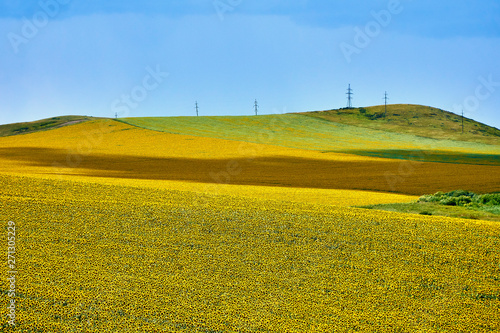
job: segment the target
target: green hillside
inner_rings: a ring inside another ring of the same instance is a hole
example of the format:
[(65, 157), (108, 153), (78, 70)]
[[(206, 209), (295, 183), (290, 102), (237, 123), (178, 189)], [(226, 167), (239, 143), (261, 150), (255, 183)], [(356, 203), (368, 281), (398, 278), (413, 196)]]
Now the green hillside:
[(336, 122), (368, 128), (394, 132), (412, 134), (425, 137), (439, 139), (446, 139), (493, 144), (500, 145), (500, 130), (496, 128), (483, 124), (468, 118), (464, 118), (463, 127), (464, 129), (462, 134), (462, 117), (453, 113), (439, 109), (426, 106), (401, 104), (387, 106), (387, 113), (384, 105), (362, 108), (329, 110), (325, 111), (306, 112), (301, 114), (329, 121)]
[[(252, 116), (210, 117), (169, 117), (147, 118), (127, 118), (119, 120), (131, 125), (152, 130), (173, 133), (277, 145), (288, 147), (305, 149), (320, 150), (326, 152), (342, 152), (361, 155), (405, 159), (417, 158), (420, 160), (459, 163), (486, 164), (500, 165), (500, 144), (495, 144), (495, 129), (488, 127), (492, 133), (484, 136), (491, 139), (489, 143), (480, 142), (452, 140), (441, 138), (427, 137), (404, 131), (402, 126), (391, 125), (389, 130), (383, 130), (385, 126), (372, 126), (377, 128), (369, 128), (366, 124), (372, 121), (368, 119), (360, 119), (354, 124), (358, 117), (354, 114), (355, 110), (348, 110), (352, 115), (349, 121), (342, 123), (327, 119), (329, 114), (334, 114), (334, 111), (318, 112), (299, 114), (291, 114)], [(437, 124), (437, 120), (431, 118), (427, 123)]]
[[(124, 118), (119, 121), (135, 126), (156, 131), (249, 142), (269, 144), (302, 149), (319, 150), (325, 152), (341, 152), (366, 156), (457, 163), (500, 165), (500, 130), (465, 118), (463, 135), (461, 130), (462, 122), (460, 117), (452, 113), (429, 107), (414, 105), (389, 105), (384, 116), (384, 106), (369, 107), (362, 109), (344, 109), (286, 114), (254, 116), (165, 117)], [(56, 128), (88, 120), (94, 118), (81, 116), (62, 116), (26, 123), (0, 125), (0, 136), (6, 136), (29, 133)]]
[(74, 124), (93, 119), (92, 117), (80, 116), (61, 116), (57, 117), (49, 118), (31, 122), (25, 122), (2, 125), (0, 125), (0, 137), (2, 137), (14, 135), (31, 133), (44, 130), (54, 129), (63, 126)]

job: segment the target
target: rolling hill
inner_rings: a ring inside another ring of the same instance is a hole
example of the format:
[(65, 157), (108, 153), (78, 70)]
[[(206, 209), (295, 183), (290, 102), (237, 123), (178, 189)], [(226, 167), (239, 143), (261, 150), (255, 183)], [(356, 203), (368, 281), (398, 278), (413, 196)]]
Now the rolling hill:
[[(238, 140), (250, 141), (263, 140), (262, 131), (268, 132), (266, 139), (270, 139), (271, 143), (281, 143), (273, 137), (277, 135), (284, 137), (281, 144), (288, 140), (291, 146), (297, 145), (296, 140), (291, 140), (290, 136), (305, 134), (314, 136), (318, 134), (328, 134), (334, 131), (339, 132), (338, 136), (347, 135), (360, 136), (359, 130), (350, 126), (357, 126), (368, 133), (360, 137), (370, 137), (379, 132), (366, 131), (366, 129), (409, 135), (413, 135), (432, 139), (462, 141), (500, 145), (500, 130), (468, 118), (464, 118), (464, 130), (462, 134), (462, 117), (453, 113), (427, 106), (404, 104), (388, 105), (385, 113), (383, 105), (363, 108), (340, 109), (259, 116), (215, 116), (193, 117), (141, 117), (120, 119), (120, 121), (136, 126), (164, 132)], [(52, 129), (98, 118), (83, 116), (60, 116), (29, 122), (0, 125), (0, 137)], [(316, 120), (323, 120), (331, 126), (323, 126), (316, 122), (299, 117), (297, 115), (306, 116)], [(322, 144), (316, 140), (311, 143), (318, 149), (322, 149)], [(307, 148), (308, 144), (302, 140), (302, 147), (296, 148)]]
[(456, 114), (436, 108), (420, 105), (399, 104), (395, 105), (387, 105), (387, 113), (384, 105), (361, 108), (306, 112), (301, 114), (329, 121), (392, 132), (411, 134), (429, 138), (451, 140), (478, 142), (493, 144), (500, 144), (500, 130), (465, 117), (463, 124), (464, 130), (462, 134), (462, 117)]
[[(142, 128), (169, 133), (190, 135), (257, 143), (262, 143), (294, 148), (346, 153), (367, 156), (401, 159), (411, 159), (417, 156), (419, 160), (439, 162), (454, 162), (478, 164), (500, 164), (500, 130), (471, 120), (466, 121), (467, 126), (475, 128), (474, 133), (457, 134), (456, 127), (457, 116), (453, 117), (451, 113), (428, 107), (392, 105), (389, 109), (392, 115), (383, 120), (379, 118), (373, 119), (369, 116), (377, 113), (380, 107), (367, 108), (366, 117), (357, 109), (273, 115), (220, 117), (189, 117), (131, 118), (119, 119), (125, 123)], [(406, 119), (410, 119), (418, 125), (407, 125)], [(394, 116), (397, 111), (400, 115)]]
[[(18, 136), (0, 138), (0, 172), (23, 172), (27, 174), (98, 177), (102, 178), (194, 182), (206, 184), (229, 184), (249, 186), (264, 186), (296, 188), (363, 190), (418, 195), (461, 188), (481, 193), (500, 190), (498, 171), (499, 159), (494, 150), (497, 146), (465, 142), (466, 146), (456, 147), (461, 142), (433, 140), (449, 151), (421, 152), (421, 155), (407, 155), (408, 160), (402, 161), (396, 158), (382, 158), (375, 156), (360, 156), (329, 150), (291, 148), (269, 143), (267, 139), (258, 143), (162, 132), (138, 127), (109, 119), (99, 119), (57, 129)], [(332, 131), (336, 139), (325, 140), (319, 132), (314, 140), (333, 150), (338, 144), (339, 135)], [(409, 137), (403, 142), (404, 135), (392, 133), (399, 141), (385, 141), (399, 148), (412, 144), (412, 150), (416, 147)], [(366, 136), (364, 141), (350, 137), (356, 147), (363, 147), (370, 152), (372, 142)], [(285, 115), (298, 122), (297, 117), (319, 123), (325, 122), (300, 115)], [(309, 140), (309, 134), (302, 132), (302, 138)], [(343, 137), (344, 146), (350, 142)], [(440, 163), (429, 163), (428, 158)], [(489, 155), (483, 152), (491, 148)], [(378, 139), (383, 140), (384, 131)], [(295, 134), (288, 138), (301, 137)], [(305, 141), (310, 144), (315, 141)]]
[[(118, 119), (118, 121), (140, 128), (161, 132), (273, 145), (286, 147), (321, 151), (325, 153), (338, 152), (365, 156), (407, 160), (416, 159), (420, 161), (435, 162), (500, 165), (500, 130), (470, 119), (464, 119), (465, 132), (461, 133), (461, 117), (449, 112), (434, 108), (416, 105), (389, 105), (384, 117), (384, 106), (377, 106), (358, 109), (343, 109), (300, 113), (254, 116), (159, 117), (143, 117)], [(42, 130), (52, 129), (94, 119), (80, 116), (63, 116), (27, 123), (0, 125), (0, 136), (31, 133)]]
[(0, 125), (0, 137), (32, 133), (45, 130), (55, 129), (64, 126), (66, 126), (90, 120), (96, 118), (84, 116), (59, 116), (30, 122), (26, 122), (16, 123), (10, 124)]

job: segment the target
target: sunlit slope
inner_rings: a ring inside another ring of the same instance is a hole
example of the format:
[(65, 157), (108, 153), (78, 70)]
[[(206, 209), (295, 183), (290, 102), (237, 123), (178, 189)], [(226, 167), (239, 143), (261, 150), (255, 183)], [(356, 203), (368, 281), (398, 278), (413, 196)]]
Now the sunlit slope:
[(392, 105), (387, 105), (387, 113), (384, 105), (362, 108), (329, 110), (325, 111), (305, 112), (301, 114), (319, 119), (353, 125), (373, 129), (377, 129), (391, 132), (413, 134), (430, 138), (441, 139), (449, 139), (462, 141), (479, 142), (500, 145), (500, 130), (465, 117), (463, 123), (463, 133), (462, 130), (462, 117), (454, 113), (427, 106), (406, 104), (396, 104)]
[(66, 126), (90, 120), (94, 118), (83, 116), (60, 116), (58, 117), (49, 118), (36, 121), (0, 125), (0, 137), (30, 133), (58, 128), (62, 126)]
[[(15, 221), (19, 236), (16, 250), (18, 263), (16, 332), (298, 332), (496, 332), (500, 331), (499, 288), (500, 232), (498, 223), (493, 223), (355, 209), (210, 195), (132, 187), (0, 176), (0, 221)], [(2, 306), (0, 315), (5, 318), (7, 307)]]
[(402, 159), (408, 159), (410, 155), (419, 154), (421, 159), (428, 161), (485, 164), (500, 164), (500, 145), (492, 145), (481, 143), (426, 138), (410, 134), (391, 132), (335, 122), (311, 116), (296, 114), (285, 114), (281, 115), (216, 117), (175, 117), (153, 118), (128, 118), (120, 120), (132, 125), (158, 131), (207, 137), (268, 144), (305, 149), (352, 153), (362, 155), (373, 154), (377, 156)]
[(158, 180), (194, 182), (209, 184), (223, 184), (269, 186), (295, 188), (342, 189), (379, 191), (418, 195), (461, 188), (481, 193), (500, 190), (500, 167), (493, 165), (431, 163), (377, 158), (282, 147), (278, 146), (165, 133), (139, 128), (111, 120), (98, 120), (54, 130), (13, 137), (0, 138), (0, 172), (63, 176), (69, 175), (151, 181)]

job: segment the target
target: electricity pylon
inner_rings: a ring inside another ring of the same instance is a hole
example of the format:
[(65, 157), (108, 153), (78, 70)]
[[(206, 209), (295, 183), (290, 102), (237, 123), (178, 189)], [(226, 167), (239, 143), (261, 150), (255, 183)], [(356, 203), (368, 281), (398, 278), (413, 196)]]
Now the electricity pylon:
[(348, 95), (347, 100), (348, 98), (347, 108), (351, 109), (352, 107), (352, 101), (353, 89), (352, 91), (351, 86), (349, 83), (347, 94)]
[(387, 105), (388, 95), (386, 91), (385, 93), (384, 99), (385, 101), (385, 106), (384, 117), (386, 117), (387, 109)]

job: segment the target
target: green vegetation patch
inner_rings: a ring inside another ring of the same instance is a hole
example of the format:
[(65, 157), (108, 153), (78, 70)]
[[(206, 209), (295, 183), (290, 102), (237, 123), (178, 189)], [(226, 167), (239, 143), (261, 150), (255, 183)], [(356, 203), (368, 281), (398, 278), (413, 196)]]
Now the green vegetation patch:
[(477, 210), (481, 210), (491, 212), (496, 214), (500, 214), (500, 193), (478, 194), (469, 191), (457, 190), (446, 193), (438, 192), (433, 195), (424, 195), (419, 198), (418, 202), (429, 202), (447, 206), (455, 206), (468, 207)]
[(393, 104), (386, 107), (383, 105), (361, 108), (349, 108), (321, 111), (305, 112), (304, 115), (315, 118), (373, 129), (377, 129), (391, 132), (412, 134), (429, 138), (440, 139), (447, 139), (474, 142), (478, 142), (497, 145), (500, 144), (500, 129), (486, 125), (471, 119), (446, 111), (428, 106), (405, 104)]
[(409, 160), (419, 162), (429, 162), (450, 163), (463, 164), (486, 165), (500, 165), (500, 154), (470, 153), (458, 151), (425, 150), (410, 149), (379, 149), (375, 150), (346, 150), (345, 153), (353, 154), (363, 156), (396, 159)]
[(426, 215), (446, 216), (450, 217), (496, 221), (500, 221), (500, 192), (484, 194), (477, 194), (469, 191), (461, 190), (457, 190), (446, 193), (438, 192), (432, 195), (423, 195), (415, 202), (408, 203), (390, 204), (372, 205), (360, 207), (363, 208)]

